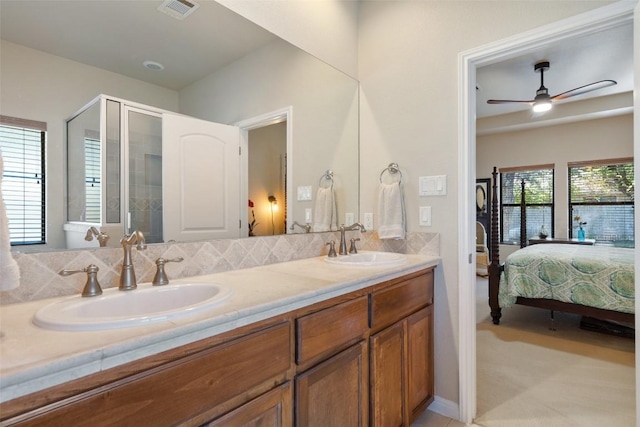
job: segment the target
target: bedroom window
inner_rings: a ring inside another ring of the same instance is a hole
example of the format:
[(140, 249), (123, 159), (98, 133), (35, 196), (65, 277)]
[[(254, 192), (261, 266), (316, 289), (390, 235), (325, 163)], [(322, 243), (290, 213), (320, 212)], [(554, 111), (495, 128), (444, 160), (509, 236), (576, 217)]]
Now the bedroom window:
[(0, 150), (2, 154), (4, 168), (2, 178), (2, 189), (9, 226), (10, 242), (12, 246), (21, 245), (45, 244), (45, 155), (46, 123), (4, 116), (0, 116)]
[(569, 196), (569, 216), (571, 225), (569, 229), (570, 237), (577, 237), (578, 224), (574, 217), (579, 216), (581, 221), (586, 222), (584, 228), (587, 239), (595, 239), (598, 244), (607, 244), (630, 247), (634, 247), (634, 171), (633, 158), (618, 159), (575, 163), (568, 164)]
[(522, 192), (521, 181), (525, 181), (526, 205), (526, 240), (538, 236), (543, 226), (547, 231), (548, 236), (553, 238), (554, 222), (553, 214), (554, 210), (554, 165), (540, 165), (515, 168), (500, 168), (500, 241), (504, 244), (519, 244), (521, 231), (520, 205)]

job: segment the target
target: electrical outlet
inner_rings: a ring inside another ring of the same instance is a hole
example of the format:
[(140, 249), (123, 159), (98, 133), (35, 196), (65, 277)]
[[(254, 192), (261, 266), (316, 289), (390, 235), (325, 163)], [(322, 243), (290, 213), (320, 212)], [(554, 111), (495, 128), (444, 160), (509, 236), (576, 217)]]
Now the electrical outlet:
[(374, 225), (373, 224), (373, 213), (364, 213), (363, 220), (365, 229), (369, 230), (373, 230)]

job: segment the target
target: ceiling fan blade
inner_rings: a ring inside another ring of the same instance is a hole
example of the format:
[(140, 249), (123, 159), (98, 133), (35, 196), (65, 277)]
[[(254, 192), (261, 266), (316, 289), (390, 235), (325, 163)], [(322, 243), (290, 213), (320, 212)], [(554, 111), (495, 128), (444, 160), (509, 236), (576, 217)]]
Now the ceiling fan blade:
[(596, 82), (592, 83), (572, 89), (568, 91), (561, 93), (551, 97), (551, 101), (563, 100), (564, 99), (596, 90), (600, 89), (617, 84), (617, 82), (613, 80), (603, 80)]
[(523, 103), (532, 104), (536, 101), (532, 100), (495, 100), (491, 99), (486, 101), (489, 104), (495, 104), (514, 103)]

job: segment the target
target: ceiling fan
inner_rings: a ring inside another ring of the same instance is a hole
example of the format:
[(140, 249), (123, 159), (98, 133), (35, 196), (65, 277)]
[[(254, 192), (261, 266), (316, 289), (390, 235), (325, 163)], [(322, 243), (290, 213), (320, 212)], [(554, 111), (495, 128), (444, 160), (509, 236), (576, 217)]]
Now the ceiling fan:
[(534, 66), (534, 72), (540, 72), (541, 78), (541, 83), (540, 87), (536, 92), (536, 97), (532, 100), (497, 100), (491, 99), (486, 102), (489, 104), (517, 103), (526, 103), (532, 105), (534, 112), (542, 112), (551, 110), (552, 102), (561, 100), (617, 84), (615, 80), (603, 80), (592, 83), (569, 90), (553, 96), (549, 95), (548, 90), (544, 85), (544, 72), (550, 68), (550, 61), (539, 61)]

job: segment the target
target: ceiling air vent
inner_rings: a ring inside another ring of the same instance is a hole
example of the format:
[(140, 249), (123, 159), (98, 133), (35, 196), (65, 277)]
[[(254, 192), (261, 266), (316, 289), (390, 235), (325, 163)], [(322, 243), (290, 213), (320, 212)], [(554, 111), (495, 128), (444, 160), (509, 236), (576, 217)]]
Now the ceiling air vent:
[(185, 0), (165, 0), (158, 8), (158, 10), (164, 13), (177, 19), (182, 20), (195, 11), (200, 5), (194, 2), (189, 1)]

